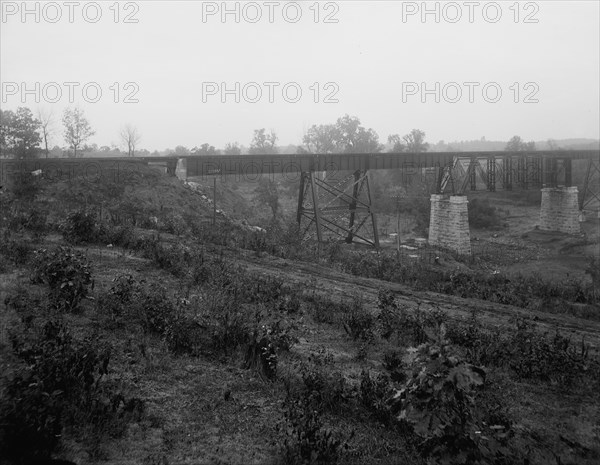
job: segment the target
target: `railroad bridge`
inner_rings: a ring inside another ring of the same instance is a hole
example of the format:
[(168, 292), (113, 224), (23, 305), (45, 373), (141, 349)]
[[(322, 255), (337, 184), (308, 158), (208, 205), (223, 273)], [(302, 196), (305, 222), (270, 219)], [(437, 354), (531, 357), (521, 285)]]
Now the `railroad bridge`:
[[(186, 179), (192, 177), (233, 177), (237, 180), (257, 181), (264, 177), (279, 175), (291, 182), (299, 182), (297, 220), (305, 237), (314, 237), (321, 243), (328, 232), (351, 242), (356, 238), (378, 248), (379, 242), (376, 219), (373, 209), (371, 170), (401, 170), (403, 180), (409, 183), (416, 178), (427, 179), (432, 186), (429, 240), (431, 244), (450, 248), (461, 254), (471, 254), (466, 193), (482, 186), (489, 191), (527, 189), (541, 189), (540, 229), (574, 234), (580, 231), (579, 217), (600, 201), (600, 150), (560, 150), (554, 151), (430, 152), (332, 154), (295, 154), (211, 155), (205, 156), (118, 158), (0, 160), (0, 180), (4, 180), (9, 172), (41, 169), (45, 176), (52, 178), (82, 174), (93, 178), (109, 171), (121, 177), (133, 173), (140, 164), (160, 165), (168, 174)], [(572, 163), (577, 160), (585, 164), (585, 174), (581, 192), (572, 182)]]

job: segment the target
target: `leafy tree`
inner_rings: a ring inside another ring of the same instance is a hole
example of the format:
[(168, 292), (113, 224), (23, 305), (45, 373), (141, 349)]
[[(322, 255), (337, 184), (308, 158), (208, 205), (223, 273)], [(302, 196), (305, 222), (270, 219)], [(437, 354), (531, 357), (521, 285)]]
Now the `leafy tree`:
[(510, 140), (505, 147), (505, 151), (535, 151), (536, 149), (535, 142), (533, 141), (527, 142), (527, 143), (522, 140), (520, 136), (514, 135)]
[(219, 150), (215, 149), (215, 147), (207, 143), (203, 143), (200, 147), (201, 148), (195, 147), (191, 150), (191, 154), (194, 155), (216, 155), (221, 154)]
[(256, 199), (260, 202), (267, 205), (271, 208), (273, 219), (276, 219), (278, 214), (279, 208), (279, 196), (276, 183), (272, 180), (265, 178), (261, 178), (259, 184), (255, 190), (256, 195)]
[(223, 150), (223, 154), (228, 155), (240, 155), (241, 153), (241, 149), (238, 143), (236, 142), (234, 143), (228, 143)]
[(303, 139), (303, 143), (307, 149), (303, 149), (305, 153), (332, 153), (336, 152), (338, 143), (339, 136), (338, 127), (334, 124), (327, 124), (323, 125), (314, 125), (309, 128)]
[(65, 140), (73, 150), (73, 155), (75, 159), (77, 156), (77, 151), (80, 146), (86, 142), (89, 138), (95, 134), (90, 125), (82, 110), (78, 108), (68, 108), (64, 110), (62, 121), (65, 128), (64, 136)]
[(357, 117), (353, 117), (346, 115), (338, 119), (336, 123), (336, 127), (338, 151), (342, 153), (367, 153), (380, 152), (382, 147), (379, 143), (379, 139), (377, 133), (372, 129), (366, 129), (361, 125), (360, 121)]
[(186, 147), (179, 145), (175, 147), (175, 154), (179, 156), (185, 156), (190, 155), (190, 150)]
[(388, 143), (392, 144), (393, 146), (390, 152), (396, 153), (405, 151), (406, 147), (403, 143), (403, 139), (397, 134), (392, 135), (388, 136)]
[(429, 149), (429, 144), (424, 141), (426, 133), (418, 129), (413, 129), (410, 133), (402, 137), (405, 143), (406, 151), (411, 152), (425, 152)]
[(38, 151), (41, 138), (38, 132), (40, 125), (40, 121), (34, 118), (31, 110), (25, 107), (19, 107), (15, 113), (9, 110), (4, 111), (0, 111), (0, 148), (4, 154), (12, 153), (18, 158), (32, 158), (36, 156)]
[(136, 127), (129, 124), (122, 128), (120, 135), (123, 142), (127, 147), (128, 153), (128, 157), (132, 157), (135, 156), (135, 149), (137, 145), (141, 138), (141, 135)]
[(277, 138), (276, 134), (272, 131), (267, 135), (265, 128), (254, 130), (254, 137), (249, 150), (249, 154), (274, 154), (278, 153), (276, 145)]

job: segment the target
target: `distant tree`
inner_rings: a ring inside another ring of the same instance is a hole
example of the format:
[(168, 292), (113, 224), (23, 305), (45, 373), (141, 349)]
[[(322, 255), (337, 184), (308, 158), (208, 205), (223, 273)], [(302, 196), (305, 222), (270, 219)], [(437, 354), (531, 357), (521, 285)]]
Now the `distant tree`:
[(141, 139), (141, 135), (136, 127), (131, 125), (132, 124), (128, 124), (121, 129), (120, 134), (121, 139), (127, 148), (128, 157), (135, 157), (135, 149), (138, 143)]
[(63, 148), (60, 147), (56, 145), (51, 149), (50, 154), (52, 158), (58, 158), (62, 157), (63, 153)]
[(181, 156), (185, 156), (190, 155), (190, 150), (186, 147), (179, 145), (175, 147), (175, 155)]
[(241, 149), (237, 141), (233, 143), (228, 143), (222, 151), (224, 155), (240, 155), (241, 153)]
[(352, 116), (346, 115), (338, 119), (336, 123), (336, 128), (337, 132), (336, 137), (338, 138), (337, 145), (338, 151), (342, 153), (376, 153), (382, 150), (377, 133), (372, 129), (365, 129), (361, 124), (359, 118)]
[(64, 137), (69, 147), (73, 149), (73, 155), (76, 159), (78, 148), (95, 133), (92, 129), (82, 110), (78, 108), (68, 108), (64, 110), (62, 121), (65, 128)]
[(403, 139), (397, 134), (392, 135), (388, 136), (388, 143), (392, 144), (392, 147), (390, 151), (394, 153), (401, 152), (405, 151), (406, 147), (403, 143)]
[(195, 147), (191, 150), (191, 154), (194, 155), (217, 155), (221, 152), (219, 150), (215, 149), (215, 147), (208, 144), (209, 143), (205, 143), (200, 146), (200, 148), (196, 147)]
[(271, 209), (274, 221), (276, 219), (278, 214), (279, 208), (279, 195), (276, 183), (272, 180), (265, 178), (261, 178), (259, 184), (255, 190), (256, 198), (258, 201), (269, 206)]
[(535, 151), (536, 149), (535, 142), (533, 141), (527, 142), (527, 143), (522, 140), (520, 136), (516, 135), (510, 139), (505, 148), (505, 151)]
[(414, 129), (408, 134), (403, 137), (407, 152), (425, 152), (429, 149), (429, 144), (424, 141), (426, 134), (422, 131), (418, 129)]
[(14, 117), (14, 113), (10, 111), (4, 111), (0, 109), (0, 153), (2, 157), (8, 154), (9, 137), (10, 129), (12, 126), (12, 120)]
[(51, 110), (43, 109), (39, 108), (37, 114), (37, 118), (40, 123), (40, 131), (42, 139), (44, 143), (44, 147), (45, 157), (48, 158), (49, 152), (49, 140), (54, 132), (54, 115)]
[(562, 150), (554, 139), (548, 139), (547, 142), (548, 150), (554, 151), (558, 150)]
[(32, 158), (37, 156), (41, 139), (40, 135), (38, 131), (40, 127), (40, 121), (34, 118), (31, 110), (25, 107), (19, 107), (15, 113), (9, 110), (3, 111), (0, 110), (0, 147), (3, 153), (7, 154), (12, 153), (18, 158)]
[(325, 124), (323, 125), (314, 125), (309, 128), (303, 139), (304, 149), (306, 153), (333, 153), (337, 151), (339, 136), (338, 127), (334, 124)]
[(277, 154), (277, 149), (276, 144), (277, 138), (276, 134), (272, 131), (268, 134), (266, 134), (266, 130), (263, 128), (254, 131), (254, 136), (249, 149), (249, 154)]

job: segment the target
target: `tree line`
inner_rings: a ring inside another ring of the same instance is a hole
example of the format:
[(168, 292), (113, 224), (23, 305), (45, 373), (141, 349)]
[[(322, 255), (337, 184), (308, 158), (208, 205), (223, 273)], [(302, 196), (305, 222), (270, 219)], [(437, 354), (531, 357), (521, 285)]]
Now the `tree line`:
[[(85, 152), (93, 151), (105, 156), (120, 156), (126, 153), (129, 158), (137, 154), (143, 156), (174, 155), (178, 156), (197, 155), (239, 155), (246, 152), (250, 154), (273, 154), (280, 153), (277, 134), (272, 130), (268, 131), (264, 128), (254, 130), (253, 137), (247, 150), (237, 142), (229, 143), (222, 149), (217, 149), (208, 142), (190, 149), (180, 145), (171, 151), (151, 153), (147, 150), (139, 150), (138, 145), (141, 139), (141, 132), (132, 124), (123, 125), (119, 133), (119, 138), (125, 149), (123, 153), (116, 145), (99, 147), (95, 144), (87, 145), (87, 141), (95, 134), (82, 109), (68, 107), (62, 114), (63, 137), (68, 147), (67, 152), (57, 146), (50, 150), (49, 141), (57, 131), (55, 117), (51, 112), (39, 111), (35, 117), (28, 107), (19, 107), (16, 111), (0, 110), (0, 157), (29, 158), (56, 156), (82, 157)], [(365, 128), (357, 117), (346, 114), (333, 123), (313, 125), (307, 130), (300, 145), (294, 147), (297, 154), (314, 153), (379, 153), (386, 150), (386, 146), (380, 143), (378, 133), (371, 128)], [(426, 133), (419, 129), (414, 129), (405, 135), (393, 134), (387, 138), (389, 152), (427, 152), (431, 145), (425, 141)], [(524, 142), (519, 135), (514, 137), (506, 144), (505, 151), (530, 151), (536, 149), (535, 142)], [(550, 150), (560, 149), (551, 138), (547, 144)], [(453, 151), (451, 146), (447, 146), (441, 140), (435, 147), (443, 146), (446, 150)]]
[[(28, 107), (19, 107), (16, 111), (6, 110), (0, 110), (0, 156), (4, 157), (25, 158), (49, 157), (51, 150), (49, 144), (52, 137), (57, 132), (55, 115), (50, 111), (39, 110), (35, 116)], [(64, 110), (61, 119), (64, 140), (69, 150), (66, 154), (71, 157), (83, 156), (84, 151), (90, 148), (85, 144), (95, 133), (83, 110), (75, 107), (69, 107)], [(137, 145), (142, 137), (135, 126), (128, 124), (121, 129), (119, 136), (127, 149), (128, 156), (134, 156)], [(53, 155), (58, 147), (52, 149)]]

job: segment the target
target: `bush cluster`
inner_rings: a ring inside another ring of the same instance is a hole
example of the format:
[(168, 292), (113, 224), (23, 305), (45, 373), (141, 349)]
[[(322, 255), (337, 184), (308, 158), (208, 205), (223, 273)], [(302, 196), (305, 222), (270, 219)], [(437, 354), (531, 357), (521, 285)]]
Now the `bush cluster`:
[(43, 283), (48, 285), (50, 289), (49, 296), (49, 301), (51, 308), (61, 312), (73, 312), (77, 311), (82, 300), (87, 297), (92, 283), (91, 266), (84, 254), (69, 247), (60, 246), (52, 250), (40, 249), (34, 251), (33, 268), (31, 278), (32, 283)]
[(111, 352), (94, 337), (79, 340), (72, 337), (69, 329), (64, 323), (57, 320), (49, 320), (41, 330), (11, 335), (13, 353), (21, 362), (21, 366), (5, 378), (0, 404), (0, 458), (18, 463), (49, 458), (58, 445), (62, 430), (69, 425), (94, 429), (93, 441), (98, 441), (101, 434), (122, 435), (127, 422), (140, 420), (145, 405), (138, 399), (129, 399), (102, 379), (107, 375)]

